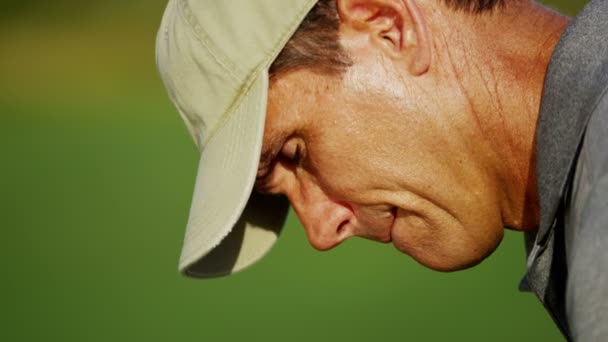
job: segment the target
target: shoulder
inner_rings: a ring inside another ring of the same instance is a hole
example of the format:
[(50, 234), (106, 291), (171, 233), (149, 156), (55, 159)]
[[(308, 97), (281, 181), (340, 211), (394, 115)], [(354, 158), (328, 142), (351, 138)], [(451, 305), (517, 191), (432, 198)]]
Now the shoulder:
[(575, 165), (571, 187), (570, 198), (568, 205), (569, 226), (572, 239), (566, 241), (573, 241), (577, 231), (598, 220), (601, 225), (608, 224), (608, 98), (608, 90), (597, 101), (590, 117), (580, 148)]
[(578, 340), (606, 340), (608, 336), (608, 327), (605, 323), (608, 319), (608, 285), (608, 223), (608, 92), (604, 92), (598, 99), (591, 115), (576, 164), (570, 199), (566, 214), (565, 237), (567, 267), (569, 273), (566, 292), (566, 308), (571, 334)]

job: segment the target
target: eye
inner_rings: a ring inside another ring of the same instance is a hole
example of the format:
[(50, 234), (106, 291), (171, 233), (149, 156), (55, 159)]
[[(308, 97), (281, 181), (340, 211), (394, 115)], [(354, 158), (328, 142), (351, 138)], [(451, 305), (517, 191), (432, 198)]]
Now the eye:
[(283, 146), (281, 152), (281, 156), (283, 160), (287, 161), (292, 164), (297, 165), (301, 164), (302, 158), (302, 147), (301, 149), (302, 142), (298, 138), (294, 138), (288, 140)]

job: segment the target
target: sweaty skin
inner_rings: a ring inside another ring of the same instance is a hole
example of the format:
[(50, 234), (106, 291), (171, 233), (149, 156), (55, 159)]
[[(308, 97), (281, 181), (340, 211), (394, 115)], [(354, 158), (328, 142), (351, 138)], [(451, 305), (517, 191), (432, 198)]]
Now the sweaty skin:
[(271, 79), (266, 124), (257, 191), (286, 194), (303, 224), (312, 245), (319, 250), (328, 250), (354, 235), (381, 242), (392, 242), (395, 247), (428, 267), (443, 271), (457, 270), (477, 264), (494, 251), (502, 239), (504, 227), (523, 230), (536, 228), (538, 207), (533, 168), (533, 139), (545, 69), (554, 46), (568, 20), (548, 10), (526, 2), (504, 9), (504, 15), (473, 16), (446, 8), (437, 1), (421, 2), (410, 0), (338, 0), (341, 42), (355, 63), (341, 76), (328, 76), (312, 70), (298, 69)]

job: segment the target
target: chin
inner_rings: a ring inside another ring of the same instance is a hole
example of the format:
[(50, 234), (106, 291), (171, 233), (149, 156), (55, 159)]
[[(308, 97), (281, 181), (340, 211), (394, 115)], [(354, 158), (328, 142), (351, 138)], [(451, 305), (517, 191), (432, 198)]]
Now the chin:
[(464, 258), (455, 259), (455, 258), (440, 259), (432, 257), (414, 257), (414, 259), (422, 265), (433, 270), (441, 272), (452, 272), (467, 269), (477, 265), (482, 262), (485, 258), (491, 254), (491, 253), (480, 257)]
[(495, 251), (502, 239), (502, 234), (491, 239), (483, 239), (479, 240), (467, 239), (439, 239), (420, 241), (413, 243), (405, 239), (397, 234), (393, 234), (392, 241), (396, 249), (410, 256), (419, 263), (424, 266), (431, 269), (442, 272), (450, 272), (462, 270), (478, 265), (480, 263)]

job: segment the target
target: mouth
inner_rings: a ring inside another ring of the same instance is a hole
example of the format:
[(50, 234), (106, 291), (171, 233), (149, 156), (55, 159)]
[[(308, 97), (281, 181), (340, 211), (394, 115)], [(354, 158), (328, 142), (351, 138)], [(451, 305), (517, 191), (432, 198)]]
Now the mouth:
[(393, 231), (396, 221), (398, 209), (397, 207), (392, 207), (389, 212), (390, 214), (390, 222), (387, 226), (386, 228), (382, 229), (383, 230), (382, 235), (375, 239), (376, 241), (387, 244), (392, 242)]
[(384, 206), (384, 209), (380, 206), (373, 207), (367, 207), (363, 210), (359, 209), (356, 215), (360, 224), (356, 224), (360, 227), (359, 234), (355, 234), (362, 238), (382, 243), (391, 243), (392, 241), (393, 231), (396, 220), (398, 209), (397, 207), (390, 206)]
[(398, 211), (398, 207), (392, 207), (390, 211), (391, 215), (391, 223), (390, 223), (386, 239), (382, 242), (388, 243), (392, 243), (393, 231), (395, 227), (396, 220)]

